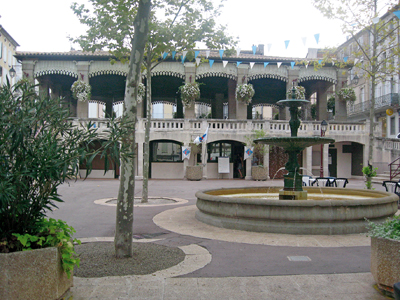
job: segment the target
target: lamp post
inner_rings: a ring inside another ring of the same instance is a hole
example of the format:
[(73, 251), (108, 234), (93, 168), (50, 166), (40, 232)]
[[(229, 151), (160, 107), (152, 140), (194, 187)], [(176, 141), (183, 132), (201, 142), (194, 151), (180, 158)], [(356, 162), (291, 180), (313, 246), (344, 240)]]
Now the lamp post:
[(11, 78), (14, 78), (16, 75), (16, 71), (13, 67), (13, 65), (9, 71), (9, 74)]
[(356, 75), (358, 74), (356, 74), (351, 81), (353, 85), (357, 86), (357, 85), (359, 81), (359, 77)]
[[(321, 131), (321, 137), (324, 137), (325, 135), (326, 129), (327, 131), (328, 124), (324, 119), (321, 123), (320, 127)], [(323, 174), (323, 144), (321, 144), (321, 156), (320, 173), (320, 177), (324, 177)]]

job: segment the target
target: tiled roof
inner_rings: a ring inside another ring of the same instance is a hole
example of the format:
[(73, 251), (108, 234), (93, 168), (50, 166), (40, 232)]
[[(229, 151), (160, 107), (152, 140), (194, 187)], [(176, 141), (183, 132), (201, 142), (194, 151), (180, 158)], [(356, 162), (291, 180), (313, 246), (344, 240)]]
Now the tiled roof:
[[(88, 57), (109, 58), (114, 56), (107, 51), (102, 51), (88, 52), (77, 50), (74, 50), (66, 52), (51, 52), (17, 51), (15, 56), (19, 59), (33, 57), (50, 58), (48, 59), (73, 57), (90, 58)], [(236, 52), (230, 56), (226, 56), (224, 53), (222, 60), (237, 61), (243, 60), (248, 61), (254, 61), (277, 62), (294, 61), (305, 60), (305, 58), (282, 57), (276, 56), (267, 56), (258, 54), (254, 55), (251, 51), (243, 51), (237, 57)], [(221, 60), (219, 50), (210, 50), (209, 59)], [(206, 57), (206, 50), (199, 50), (200, 52), (199, 57)]]

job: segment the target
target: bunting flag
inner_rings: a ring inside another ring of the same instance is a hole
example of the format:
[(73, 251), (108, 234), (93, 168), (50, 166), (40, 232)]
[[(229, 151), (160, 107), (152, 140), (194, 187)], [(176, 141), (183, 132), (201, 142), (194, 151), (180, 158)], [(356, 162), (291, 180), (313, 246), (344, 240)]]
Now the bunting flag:
[(198, 54), (199, 56), (200, 51), (196, 50), (198, 51), (195, 51), (195, 58), (197, 58)]
[(181, 58), (182, 60), (182, 63), (184, 63), (186, 56), (186, 55), (188, 51), (184, 51), (182, 52), (183, 54)]
[(305, 68), (306, 66), (306, 70), (307, 69), (309, 65), (309, 61), (306, 61)]
[(163, 59), (165, 59), (167, 57), (168, 53), (166, 52), (165, 51), (162, 55)]
[(264, 62), (264, 68), (270, 63), (268, 62)]
[(393, 12), (398, 19), (400, 19), (400, 10), (395, 11)]
[(358, 64), (357, 63), (359, 60), (360, 59), (356, 58), (355, 57), (354, 64)]
[(187, 159), (189, 160), (190, 158), (191, 151), (191, 147), (182, 147), (182, 160)]
[(237, 48), (236, 51), (238, 57), (240, 54), (241, 48)]
[(348, 57), (349, 56), (347, 56), (343, 58), (344, 62), (347, 63)]
[(239, 61), (237, 63), (237, 67), (243, 62)]
[(377, 18), (372, 19), (373, 24), (377, 24), (379, 22), (380, 18), (379, 17), (375, 17)]
[(222, 61), (223, 63), (223, 67), (225, 68), (228, 63), (228, 61)]
[(250, 62), (250, 69), (252, 69), (255, 63), (256, 62)]
[(220, 51), (219, 49), (219, 54), (221, 59), (222, 59), (224, 51), (222, 48)]
[(285, 42), (284, 40), (285, 45), (285, 49), (287, 49), (289, 44), (290, 40), (286, 40)]
[(318, 60), (318, 62), (321, 66), (322, 62), (322, 59)]
[(214, 62), (215, 61), (210, 59), (209, 62), (210, 68), (211, 68)]
[(294, 60), (292, 63), (291, 61), (291, 68), (293, 69), (295, 64)]
[(268, 48), (268, 52), (269, 52), (272, 46), (272, 44), (268, 44), (267, 46)]
[(317, 43), (318, 45), (319, 41), (319, 33), (315, 34), (314, 33), (315, 40)]
[(210, 54), (210, 50), (206, 50), (206, 58), (208, 58)]
[(307, 37), (302, 37), (302, 41), (304, 46), (306, 45)]
[(253, 55), (255, 55), (256, 54), (257, 46), (253, 45), (252, 47)]
[(172, 51), (172, 59), (174, 59), (176, 54), (176, 51)]
[(252, 157), (254, 150), (254, 148), (253, 147), (249, 147), (245, 146), (244, 160), (245, 160)]
[(200, 58), (196, 58), (195, 60), (197, 65), (200, 65), (201, 59)]
[(277, 62), (278, 69), (281, 65), (282, 63), (282, 62)]

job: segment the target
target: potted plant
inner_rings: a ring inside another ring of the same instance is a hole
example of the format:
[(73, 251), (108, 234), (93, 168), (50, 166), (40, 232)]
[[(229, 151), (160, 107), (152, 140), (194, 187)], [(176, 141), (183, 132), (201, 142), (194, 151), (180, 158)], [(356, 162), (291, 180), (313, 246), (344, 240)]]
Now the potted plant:
[(190, 144), (191, 149), (191, 153), (194, 157), (194, 165), (192, 166), (187, 166), (186, 169), (186, 178), (189, 180), (194, 181), (198, 181), (202, 179), (203, 177), (203, 167), (202, 165), (197, 163), (197, 155), (202, 152), (202, 146), (201, 144), (197, 145), (193, 143)]
[[(294, 86), (295, 92), (295, 99), (305, 99), (305, 88), (302, 86)], [(292, 89), (289, 89), (286, 94), (288, 99), (291, 99), (292, 97)]]
[(0, 283), (0, 299), (59, 299), (72, 285), (74, 264), (79, 264), (79, 259), (75, 257), (72, 236), (74, 229), (60, 220), (46, 219), (46, 213), (56, 207), (56, 202), (63, 202), (56, 190), (67, 179), (76, 178), (80, 162), (85, 162), (89, 166), (96, 153), (92, 151), (90, 145), (97, 137), (96, 130), (89, 124), (87, 129), (80, 129), (73, 126), (69, 119), (69, 111), (60, 98), (40, 98), (35, 91), (35, 87), (25, 79), (12, 86), (8, 82), (0, 88), (0, 253), (0, 278), (6, 281), (6, 289), (2, 289)]
[(362, 172), (364, 175), (366, 179), (366, 188), (368, 189), (372, 189), (372, 178), (376, 176), (377, 176), (377, 172), (378, 168), (373, 168), (372, 165), (369, 164), (369, 165), (362, 168)]
[(368, 234), (371, 238), (371, 272), (380, 289), (389, 293), (393, 296), (393, 286), (395, 283), (400, 281), (400, 216), (395, 216), (392, 218), (388, 218), (384, 223), (378, 223), (368, 222), (367, 226), (369, 231)]
[(186, 108), (190, 108), (193, 104), (194, 102), (200, 98), (200, 92), (199, 83), (195, 82), (191, 83), (186, 83), (178, 88), (181, 94), (181, 98), (182, 102)]
[(78, 79), (78, 80), (73, 83), (71, 87), (72, 95), (73, 93), (73, 98), (83, 102), (89, 101), (91, 97), (91, 86), (83, 81)]
[(343, 88), (339, 91), (337, 92), (337, 96), (338, 94), (340, 100), (349, 101), (349, 103), (353, 103), (356, 99), (356, 95), (354, 89), (350, 87), (351, 88)]
[(268, 175), (269, 170), (263, 165), (264, 161), (264, 155), (266, 154), (267, 148), (264, 144), (255, 144), (253, 140), (265, 137), (266, 133), (262, 130), (254, 130), (252, 135), (246, 138), (247, 140), (247, 145), (253, 147), (253, 156), (251, 172), (252, 180), (263, 181), (268, 179)]
[(236, 100), (247, 105), (252, 102), (252, 97), (254, 96), (255, 92), (254, 88), (252, 84), (243, 84), (237, 86), (235, 93)]

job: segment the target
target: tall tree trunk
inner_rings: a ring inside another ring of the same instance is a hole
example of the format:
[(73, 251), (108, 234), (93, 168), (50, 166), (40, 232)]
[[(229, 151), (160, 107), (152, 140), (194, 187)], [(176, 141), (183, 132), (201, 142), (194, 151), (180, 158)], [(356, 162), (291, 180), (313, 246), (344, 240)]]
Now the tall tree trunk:
[(147, 120), (145, 130), (145, 141), (144, 145), (143, 166), (144, 164), (143, 171), (143, 181), (142, 194), (142, 198), (141, 203), (148, 203), (148, 191), (149, 169), (149, 161), (150, 153), (149, 148), (150, 136), (151, 114), (151, 80), (152, 50), (149, 42), (147, 50), (147, 57), (146, 61), (147, 69), (147, 97), (146, 116)]
[(144, 49), (147, 38), (149, 23), (149, 19), (151, 4), (151, 0), (139, 0), (138, 11), (134, 21), (134, 36), (131, 42), (132, 48), (130, 56), (129, 71), (127, 78), (125, 92), (125, 102), (124, 113), (129, 125), (127, 129), (128, 131), (126, 137), (122, 142), (123, 149), (135, 154), (133, 160), (123, 160), (121, 174), (117, 205), (115, 239), (114, 238), (115, 250), (115, 254), (117, 258), (128, 257), (132, 257), (133, 213), (134, 201), (135, 171), (136, 165), (135, 160), (136, 156), (135, 147), (135, 128), (137, 116), (137, 88), (140, 77), (141, 66), (143, 61)]

